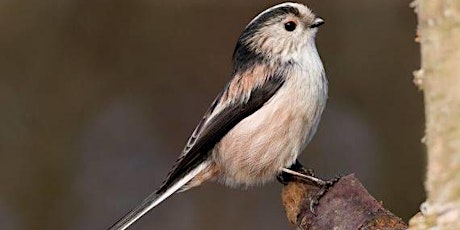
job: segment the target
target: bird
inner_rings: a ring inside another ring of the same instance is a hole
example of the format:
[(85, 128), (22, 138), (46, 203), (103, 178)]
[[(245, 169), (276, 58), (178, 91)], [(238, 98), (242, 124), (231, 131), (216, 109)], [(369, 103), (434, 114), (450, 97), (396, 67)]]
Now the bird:
[(127, 228), (150, 210), (172, 195), (200, 185), (206, 181), (218, 182), (233, 188), (243, 188), (266, 183), (285, 173), (306, 178), (321, 184), (323, 181), (310, 175), (306, 175), (289, 167), (296, 164), (299, 155), (310, 141), (316, 131), (326, 104), (328, 92), (328, 83), (323, 65), (317, 50), (315, 39), (318, 29), (325, 21), (304, 4), (289, 2), (285, 2), (271, 7), (263, 11), (248, 23), (237, 40), (232, 59), (233, 67), (230, 81), (218, 95), (192, 133), (186, 145), (163, 184), (136, 207), (110, 227), (109, 230), (122, 230)]

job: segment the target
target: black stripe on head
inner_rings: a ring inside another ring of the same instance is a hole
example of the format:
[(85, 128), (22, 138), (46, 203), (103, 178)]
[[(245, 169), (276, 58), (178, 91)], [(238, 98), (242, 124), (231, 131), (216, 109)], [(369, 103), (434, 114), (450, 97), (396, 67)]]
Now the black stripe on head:
[(296, 7), (288, 6), (281, 6), (268, 11), (259, 16), (247, 26), (243, 32), (240, 36), (236, 45), (233, 56), (233, 63), (234, 65), (233, 74), (244, 72), (257, 64), (261, 63), (264, 59), (262, 55), (257, 53), (244, 42), (256, 34), (262, 27), (267, 26), (272, 19), (281, 17), (282, 16), (290, 14), (300, 17), (300, 12)]
[(264, 59), (263, 56), (250, 49), (248, 45), (243, 43), (240, 39), (237, 43), (233, 56), (233, 64), (234, 66), (233, 71), (233, 75), (234, 75), (245, 72), (250, 68), (251, 68), (263, 62)]

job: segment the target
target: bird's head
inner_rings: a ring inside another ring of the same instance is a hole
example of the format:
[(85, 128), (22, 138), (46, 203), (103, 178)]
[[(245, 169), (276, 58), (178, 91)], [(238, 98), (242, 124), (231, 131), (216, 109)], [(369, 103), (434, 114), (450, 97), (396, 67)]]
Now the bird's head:
[(309, 49), (316, 53), (315, 43), (314, 39), (319, 26), (323, 24), (324, 20), (314, 14), (307, 6), (296, 3), (283, 3), (272, 7), (264, 11), (257, 16), (248, 24), (238, 40), (233, 57), (234, 63), (237, 69), (252, 65), (259, 61), (296, 61), (295, 59), (309, 51)]

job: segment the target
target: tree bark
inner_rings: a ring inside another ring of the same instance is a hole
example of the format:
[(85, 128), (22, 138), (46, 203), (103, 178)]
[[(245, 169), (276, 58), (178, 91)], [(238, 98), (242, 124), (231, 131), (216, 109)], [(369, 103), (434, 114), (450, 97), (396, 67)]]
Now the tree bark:
[(400, 230), (407, 229), (407, 225), (399, 218), (384, 208), (382, 204), (373, 198), (353, 175), (349, 175), (342, 178), (331, 187), (327, 191), (319, 200), (318, 205), (314, 206), (313, 214), (310, 204), (320, 189), (314, 185), (300, 182), (292, 182), (287, 184), (283, 189), (282, 198), (288, 220), (299, 230), (328, 230), (332, 229), (343, 230), (376, 230), (387, 229)]
[(421, 205), (421, 212), (410, 220), (410, 229), (460, 229), (460, 48), (460, 0), (415, 0), (413, 5), (418, 16), (418, 40), (421, 44), (421, 69), (415, 72), (414, 82), (424, 91), (426, 126), (426, 132), (424, 140), (427, 146), (428, 158), (427, 177), (425, 185), (427, 196), (426, 202)]

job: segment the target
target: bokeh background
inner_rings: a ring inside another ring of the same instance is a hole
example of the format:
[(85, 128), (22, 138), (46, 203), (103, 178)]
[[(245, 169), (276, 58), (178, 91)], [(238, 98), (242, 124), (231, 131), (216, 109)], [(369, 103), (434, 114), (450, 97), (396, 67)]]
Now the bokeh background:
[[(161, 183), (204, 111), (230, 77), (232, 52), (239, 34), (250, 20), (261, 11), (280, 1), (142, 0), (48, 0), (34, 1), (0, 0), (0, 176), (0, 229), (104, 229), (138, 203)], [(318, 34), (318, 46), (330, 80), (330, 98), (317, 134), (300, 159), (305, 165), (315, 169), (322, 178), (340, 174), (355, 173), (375, 197), (391, 210), (406, 220), (415, 213), (423, 200), (424, 150), (421, 140), (423, 133), (423, 110), (422, 95), (412, 83), (411, 72), (419, 67), (419, 46), (414, 42), (416, 18), (409, 4), (411, 0), (390, 1), (386, 0), (313, 0), (305, 2), (327, 21)], [(281, 186), (277, 182), (245, 191), (228, 189), (220, 185), (209, 184), (175, 196), (143, 218), (131, 229), (290, 229), (280, 199)]]

